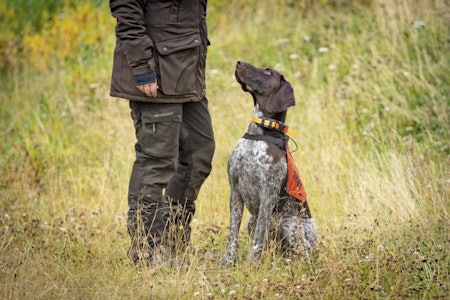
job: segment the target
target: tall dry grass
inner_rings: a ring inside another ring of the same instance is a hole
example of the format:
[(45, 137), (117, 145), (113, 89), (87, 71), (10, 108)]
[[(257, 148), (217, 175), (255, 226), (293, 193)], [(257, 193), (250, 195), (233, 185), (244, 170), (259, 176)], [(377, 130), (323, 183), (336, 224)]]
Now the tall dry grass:
[[(0, 65), (4, 70), (0, 86), (0, 123), (3, 129), (0, 163), (2, 175), (0, 181), (0, 295), (5, 299), (101, 298), (186, 299), (296, 299), (300, 298), (351, 299), (445, 298), (449, 292), (449, 140), (448, 5), (443, 1), (318, 1), (246, 1), (210, 2), (209, 17), (211, 45), (208, 56), (208, 95), (217, 144), (212, 173), (203, 187), (197, 202), (198, 210), (194, 221), (193, 246), (185, 257), (191, 262), (180, 269), (159, 265), (146, 269), (136, 269), (126, 258), (128, 243), (125, 222), (127, 184), (133, 158), (134, 134), (126, 101), (109, 98), (108, 93), (114, 22), (109, 16), (106, 2), (65, 6), (63, 14), (55, 14), (25, 39), (17, 41), (18, 49), (0, 47), (3, 53), (15, 53), (15, 59)], [(298, 150), (293, 154), (308, 191), (310, 205), (320, 232), (319, 246), (314, 256), (293, 261), (285, 260), (270, 246), (260, 264), (251, 267), (246, 261), (250, 242), (244, 230), (241, 235), (240, 262), (235, 268), (220, 268), (228, 231), (228, 188), (226, 166), (228, 155), (244, 131), (251, 116), (251, 97), (240, 90), (233, 77), (234, 65), (238, 59), (279, 69), (294, 86), (297, 104), (288, 114), (288, 124), (297, 135)], [(71, 49), (54, 41), (57, 36), (70, 37)], [(0, 15), (9, 16), (12, 8), (0, 5)], [(52, 47), (35, 47), (34, 41), (40, 41)]]

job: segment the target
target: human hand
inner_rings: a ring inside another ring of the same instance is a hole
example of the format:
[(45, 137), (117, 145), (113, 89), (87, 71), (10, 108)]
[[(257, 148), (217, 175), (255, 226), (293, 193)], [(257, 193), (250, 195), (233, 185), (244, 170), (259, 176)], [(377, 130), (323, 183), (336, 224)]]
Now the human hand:
[(158, 86), (156, 81), (152, 83), (147, 83), (139, 85), (137, 87), (140, 91), (150, 97), (156, 97), (157, 95)]

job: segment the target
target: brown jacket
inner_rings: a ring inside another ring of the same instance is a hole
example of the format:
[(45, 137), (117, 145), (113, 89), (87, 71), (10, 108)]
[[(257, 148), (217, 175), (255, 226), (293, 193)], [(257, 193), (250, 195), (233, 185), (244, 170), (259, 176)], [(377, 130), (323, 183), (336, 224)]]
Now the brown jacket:
[[(177, 103), (201, 100), (205, 95), (205, 65), (208, 42), (207, 38), (206, 11), (207, 0), (168, 0), (164, 1), (148, 0), (110, 0), (111, 15), (117, 19), (116, 30), (116, 42), (115, 46), (110, 95), (136, 101), (166, 103)], [(136, 88), (137, 84), (154, 82), (155, 74), (159, 87), (157, 97), (148, 97)]]

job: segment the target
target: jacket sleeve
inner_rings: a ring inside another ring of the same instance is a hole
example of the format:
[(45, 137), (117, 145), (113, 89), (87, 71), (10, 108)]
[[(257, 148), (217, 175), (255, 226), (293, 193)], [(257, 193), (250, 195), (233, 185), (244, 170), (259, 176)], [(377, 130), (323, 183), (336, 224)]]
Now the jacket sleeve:
[(112, 16), (117, 19), (115, 30), (117, 39), (122, 43), (123, 51), (129, 64), (133, 71), (135, 80), (137, 84), (155, 81), (156, 74), (155, 69), (155, 64), (152, 51), (153, 43), (147, 32), (144, 14), (145, 0), (109, 0), (110, 8)]

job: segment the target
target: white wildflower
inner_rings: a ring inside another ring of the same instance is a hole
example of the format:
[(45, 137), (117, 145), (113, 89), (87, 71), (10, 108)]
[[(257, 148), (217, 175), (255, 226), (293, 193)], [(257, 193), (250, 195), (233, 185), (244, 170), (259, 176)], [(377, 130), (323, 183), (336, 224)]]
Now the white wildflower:
[(415, 29), (419, 29), (425, 26), (425, 22), (420, 20), (416, 20), (415, 22), (414, 20), (413, 26)]
[(276, 41), (277, 45), (281, 45), (286, 44), (290, 42), (290, 39), (288, 38), (281, 38)]
[(284, 66), (280, 63), (278, 63), (274, 66), (274, 70), (275, 69), (281, 72), (284, 71)]
[(220, 70), (218, 69), (212, 69), (209, 71), (210, 75), (216, 75), (220, 73)]

